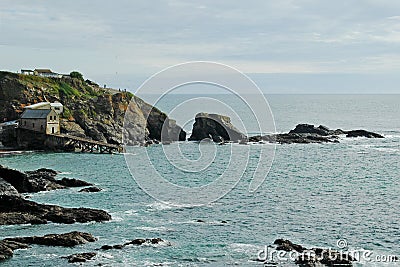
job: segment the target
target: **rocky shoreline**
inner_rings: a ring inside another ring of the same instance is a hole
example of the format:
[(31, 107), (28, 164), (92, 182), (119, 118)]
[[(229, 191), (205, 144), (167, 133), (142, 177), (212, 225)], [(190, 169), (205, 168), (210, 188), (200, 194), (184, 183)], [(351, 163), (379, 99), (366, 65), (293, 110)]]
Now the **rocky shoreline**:
[[(78, 192), (99, 192), (101, 189), (85, 181), (68, 178), (57, 179), (58, 172), (51, 169), (43, 168), (33, 171), (22, 172), (12, 169), (0, 165), (0, 225), (30, 224), (33, 225), (37, 224), (58, 223), (67, 224), (93, 222), (103, 222), (111, 220), (111, 215), (105, 211), (96, 209), (86, 208), (67, 208), (55, 205), (41, 204), (26, 199), (23, 193), (34, 193), (42, 191), (65, 189), (72, 187), (84, 187)], [(20, 249), (28, 249), (33, 245), (51, 246), (72, 247), (90, 242), (96, 242), (98, 239), (89, 233), (76, 231), (73, 232), (40, 236), (11, 237), (0, 240), (0, 262), (8, 259), (12, 257), (15, 250)], [(171, 243), (160, 238), (156, 238), (144, 239), (138, 238), (130, 241), (115, 245), (104, 245), (95, 250), (122, 249), (129, 246), (153, 245), (161, 245), (170, 246)], [(98, 252), (86, 252), (60, 257), (67, 259), (69, 263), (85, 262), (94, 258)]]

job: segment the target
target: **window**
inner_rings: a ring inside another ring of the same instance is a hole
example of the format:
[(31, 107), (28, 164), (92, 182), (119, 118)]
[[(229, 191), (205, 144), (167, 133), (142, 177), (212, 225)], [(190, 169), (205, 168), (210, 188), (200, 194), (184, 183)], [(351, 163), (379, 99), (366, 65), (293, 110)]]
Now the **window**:
[(52, 116), (50, 116), (50, 122), (52, 120)]
[(24, 121), (24, 126), (26, 126), (26, 121)]
[(54, 116), (54, 120), (56, 120), (56, 116)]
[(32, 128), (36, 127), (35, 126), (35, 123), (32, 123)]

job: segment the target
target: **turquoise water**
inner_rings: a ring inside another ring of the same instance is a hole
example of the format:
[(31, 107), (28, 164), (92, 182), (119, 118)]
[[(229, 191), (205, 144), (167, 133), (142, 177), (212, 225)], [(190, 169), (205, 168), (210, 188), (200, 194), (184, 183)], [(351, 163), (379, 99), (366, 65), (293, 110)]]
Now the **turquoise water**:
[[(159, 245), (155, 246), (129, 247), (120, 250), (100, 251), (96, 260), (84, 264), (90, 266), (100, 263), (110, 266), (264, 266), (256, 261), (258, 252), (277, 238), (286, 238), (306, 246), (336, 247), (337, 240), (346, 239), (350, 249), (372, 251), (374, 255), (400, 255), (400, 211), (398, 207), (400, 202), (400, 151), (399, 96), (270, 96), (269, 100), (275, 119), (277, 131), (287, 131), (299, 122), (321, 123), (333, 128), (340, 127), (346, 129), (364, 128), (385, 134), (386, 139), (345, 139), (339, 144), (277, 145), (274, 163), (264, 183), (255, 193), (248, 192), (251, 175), (257, 164), (257, 157), (251, 154), (244, 176), (233, 190), (216, 202), (200, 207), (172, 207), (157, 201), (142, 191), (130, 174), (123, 155), (107, 155), (60, 153), (31, 153), (0, 158), (0, 164), (23, 170), (30, 170), (42, 167), (51, 168), (64, 172), (59, 176), (72, 177), (92, 182), (105, 190), (98, 193), (78, 193), (78, 188), (31, 194), (32, 200), (71, 207), (83, 206), (107, 210), (114, 217), (111, 222), (67, 225), (58, 224), (0, 226), (0, 238), (24, 235), (38, 235), (76, 230), (89, 232), (98, 237), (99, 241), (72, 248), (33, 246), (28, 250), (17, 250), (12, 259), (2, 263), (3, 266), (67, 266), (66, 260), (59, 257), (78, 252), (87, 252), (106, 244), (120, 244), (135, 238), (159, 237), (171, 242), (172, 246)], [(189, 173), (174, 170), (163, 157), (154, 157), (154, 163), (170, 181), (183, 185), (202, 185), (214, 180), (225, 166), (224, 160), (229, 154), (231, 146), (215, 146), (217, 151), (214, 163), (199, 177)], [(200, 155), (197, 143), (185, 142), (179, 144), (183, 152), (195, 158)], [(166, 110), (187, 96), (174, 96), (159, 107)], [(162, 155), (162, 146), (155, 145), (147, 148), (149, 155)], [(372, 263), (362, 262), (361, 266), (399, 266), (395, 264)], [(294, 266), (290, 262), (282, 262), (280, 266)], [(262, 145), (252, 145), (251, 153)], [(137, 169), (142, 166), (138, 160)]]

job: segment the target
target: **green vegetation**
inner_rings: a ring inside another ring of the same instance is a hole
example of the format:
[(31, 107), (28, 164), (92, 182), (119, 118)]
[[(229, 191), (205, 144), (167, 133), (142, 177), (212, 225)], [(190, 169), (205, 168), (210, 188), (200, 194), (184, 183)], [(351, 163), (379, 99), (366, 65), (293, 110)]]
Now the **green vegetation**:
[(62, 92), (64, 95), (69, 96), (77, 96), (77, 97), (81, 96), (81, 94), (77, 89), (62, 81), (60, 81), (59, 84), (59, 88), (58, 88), (60, 93)]
[(63, 113), (61, 115), (62, 119), (63, 118), (69, 119), (72, 115), (72, 112), (66, 107), (64, 105)]
[(83, 76), (80, 72), (76, 71), (72, 71), (70, 74), (71, 79), (72, 78), (76, 78), (80, 80), (83, 80)]

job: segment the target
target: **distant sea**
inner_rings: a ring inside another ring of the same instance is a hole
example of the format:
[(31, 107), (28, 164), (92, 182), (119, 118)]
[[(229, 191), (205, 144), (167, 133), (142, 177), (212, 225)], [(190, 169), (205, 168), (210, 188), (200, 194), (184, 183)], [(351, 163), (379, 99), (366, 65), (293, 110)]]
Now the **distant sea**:
[[(385, 139), (341, 138), (339, 144), (298, 144), (277, 146), (273, 165), (264, 183), (254, 194), (247, 191), (257, 160), (251, 156), (245, 174), (235, 188), (224, 197), (206, 206), (196, 207), (169, 206), (154, 199), (141, 190), (129, 172), (123, 154), (49, 153), (34, 152), (0, 157), (0, 164), (21, 170), (31, 170), (44, 167), (61, 171), (60, 177), (72, 177), (85, 180), (104, 189), (99, 193), (78, 193), (78, 189), (61, 190), (29, 194), (34, 201), (55, 204), (70, 207), (89, 207), (107, 210), (114, 219), (106, 223), (27, 225), (0, 226), (0, 238), (66, 232), (76, 230), (89, 232), (100, 239), (96, 242), (72, 248), (49, 247), (33, 245), (29, 250), (16, 250), (13, 258), (1, 263), (2, 266), (69, 266), (66, 260), (59, 257), (74, 253), (91, 251), (105, 244), (121, 244), (130, 239), (159, 237), (170, 242), (171, 246), (160, 245), (154, 246), (128, 247), (121, 250), (98, 251), (96, 260), (83, 264), (88, 267), (100, 264), (110, 266), (264, 266), (255, 260), (259, 252), (278, 238), (284, 238), (307, 247), (336, 247), (338, 240), (345, 240), (350, 250), (371, 251), (372, 257), (386, 255), (400, 255), (400, 95), (268, 95), (268, 99), (273, 115), (277, 132), (287, 132), (299, 123), (323, 124), (330, 128), (355, 129), (365, 129), (383, 134)], [(163, 151), (161, 144), (146, 148), (149, 154), (155, 156), (155, 163), (171, 182), (197, 184), (199, 180), (210, 181), (225, 167), (222, 159), (229, 156), (230, 145), (216, 146), (218, 152), (216, 158), (207, 171), (194, 174), (176, 171), (163, 157), (157, 158)], [(156, 105), (163, 111), (169, 111), (192, 96), (186, 95), (169, 95)], [(211, 95), (227, 102), (245, 119), (248, 113), (233, 96)], [(200, 156), (198, 144), (193, 142), (183, 142), (170, 145), (181, 146), (182, 150), (196, 158)], [(400, 264), (362, 261), (353, 266), (396, 266)], [(257, 133), (256, 124), (251, 119), (248, 126), (249, 132)], [(280, 260), (278, 266), (296, 266), (290, 261)], [(193, 106), (193, 112), (199, 110), (208, 111), (207, 106)], [(190, 130), (192, 124), (188, 122), (185, 128)], [(142, 164), (138, 160), (137, 169)]]

